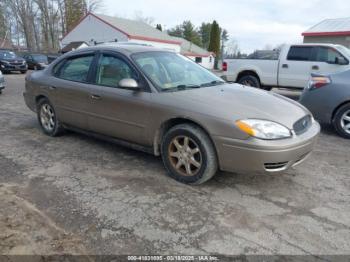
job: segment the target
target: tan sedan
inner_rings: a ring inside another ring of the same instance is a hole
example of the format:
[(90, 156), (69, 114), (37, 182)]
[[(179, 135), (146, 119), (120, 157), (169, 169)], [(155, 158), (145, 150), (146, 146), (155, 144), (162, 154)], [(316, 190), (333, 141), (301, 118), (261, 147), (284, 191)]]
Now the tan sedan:
[(189, 184), (201, 184), (214, 176), (218, 169), (231, 172), (265, 171), (270, 172), (283, 171), (302, 162), (311, 153), (320, 129), (319, 124), (315, 121), (309, 111), (296, 102), (272, 93), (236, 84), (228, 84), (210, 72), (188, 59), (176, 53), (155, 48), (133, 45), (120, 44), (111, 46), (100, 46), (83, 49), (68, 53), (58, 59), (46, 69), (27, 76), (24, 97), (29, 108), (37, 113), (39, 122), (44, 133), (50, 136), (57, 136), (65, 129), (82, 132), (151, 153), (157, 156), (161, 155), (169, 176), (181, 182)]

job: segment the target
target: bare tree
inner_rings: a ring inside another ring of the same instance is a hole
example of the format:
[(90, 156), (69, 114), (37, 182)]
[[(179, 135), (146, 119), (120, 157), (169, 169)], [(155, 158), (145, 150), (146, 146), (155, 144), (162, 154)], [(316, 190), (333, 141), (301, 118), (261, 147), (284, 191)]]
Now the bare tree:
[(29, 51), (41, 51), (50, 52), (59, 50), (59, 39), (69, 30), (74, 27), (83, 16), (89, 12), (94, 12), (100, 9), (103, 4), (103, 0), (0, 0), (0, 38), (4, 38), (5, 35), (19, 46), (26, 45)]
[(37, 46), (35, 35), (34, 25), (35, 25), (34, 19), (35, 19), (37, 13), (35, 9), (34, 2), (30, 0), (4, 0), (11, 9), (15, 18), (17, 23), (23, 31), (23, 35), (24, 34), (27, 47), (30, 50), (36, 50)]
[(156, 20), (152, 17), (150, 17), (144, 16), (142, 11), (135, 11), (134, 18), (135, 20), (143, 22), (152, 26), (154, 26), (154, 22)]
[(225, 56), (230, 58), (237, 57), (238, 53), (240, 53), (240, 49), (236, 40), (235, 39), (231, 39), (226, 45), (225, 52)]
[(85, 0), (85, 5), (86, 13), (91, 12), (95, 12), (101, 10), (101, 9), (103, 6), (103, 1), (99, 0)]

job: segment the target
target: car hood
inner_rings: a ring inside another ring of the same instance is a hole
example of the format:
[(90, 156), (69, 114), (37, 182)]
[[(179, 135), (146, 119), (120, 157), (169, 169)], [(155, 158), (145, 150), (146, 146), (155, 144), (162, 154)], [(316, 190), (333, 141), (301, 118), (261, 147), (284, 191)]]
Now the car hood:
[(194, 111), (233, 121), (241, 119), (253, 118), (274, 121), (292, 129), (295, 122), (303, 117), (307, 114), (310, 114), (308, 110), (298, 103), (292, 100), (275, 93), (235, 84), (226, 84), (224, 85), (180, 91), (171, 93), (174, 105), (183, 107), (190, 111)]

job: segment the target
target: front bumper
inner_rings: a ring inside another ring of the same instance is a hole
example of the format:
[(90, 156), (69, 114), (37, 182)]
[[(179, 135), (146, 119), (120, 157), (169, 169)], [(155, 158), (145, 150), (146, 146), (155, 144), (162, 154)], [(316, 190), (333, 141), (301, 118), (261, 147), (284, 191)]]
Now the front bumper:
[(0, 90), (4, 89), (5, 87), (5, 81), (3, 76), (1, 74), (0, 79)]
[(300, 135), (295, 135), (289, 139), (270, 141), (251, 138), (247, 140), (239, 140), (222, 137), (214, 136), (214, 142), (216, 146), (219, 159), (220, 168), (222, 171), (233, 172), (259, 172), (263, 171), (268, 172), (279, 172), (284, 171), (303, 162), (310, 154), (313, 149), (320, 131), (320, 126), (316, 121), (306, 132)]
[(5, 64), (1, 64), (0, 67), (1, 71), (7, 72), (16, 71), (23, 71), (27, 70), (27, 66), (26, 64), (18, 65)]

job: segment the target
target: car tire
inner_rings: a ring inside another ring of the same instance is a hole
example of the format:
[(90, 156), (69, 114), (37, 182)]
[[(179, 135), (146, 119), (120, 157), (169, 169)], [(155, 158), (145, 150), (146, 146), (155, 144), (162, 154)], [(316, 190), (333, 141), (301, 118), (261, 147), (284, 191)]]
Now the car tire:
[(267, 91), (271, 91), (273, 88), (274, 87), (268, 86), (264, 86), (263, 89)]
[(27, 70), (23, 71), (19, 71), (22, 73), (20, 74), (26, 74), (27, 72)]
[(56, 113), (53, 106), (47, 98), (44, 98), (39, 100), (37, 104), (37, 114), (38, 120), (42, 130), (45, 134), (49, 136), (54, 137), (61, 135), (63, 133), (64, 129), (62, 125), (56, 116)]
[(164, 165), (166, 167), (168, 175), (179, 182), (186, 184), (197, 185), (204, 183), (213, 177), (216, 173), (218, 169), (218, 162), (215, 148), (209, 136), (198, 126), (191, 124), (181, 124), (171, 128), (164, 136), (161, 145), (161, 153)]
[(350, 103), (349, 103), (340, 107), (336, 112), (333, 119), (333, 125), (337, 133), (341, 136), (345, 138), (350, 139)]
[(243, 85), (257, 88), (261, 88), (261, 85), (259, 79), (255, 76), (251, 75), (247, 75), (242, 77), (238, 80), (239, 85), (240, 84)]

